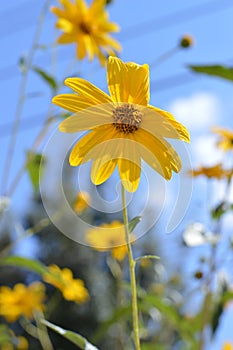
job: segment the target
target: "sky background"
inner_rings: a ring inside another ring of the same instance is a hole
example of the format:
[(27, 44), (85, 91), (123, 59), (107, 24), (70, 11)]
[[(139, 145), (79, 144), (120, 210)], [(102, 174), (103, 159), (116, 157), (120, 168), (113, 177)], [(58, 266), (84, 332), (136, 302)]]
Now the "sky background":
[[(210, 131), (212, 126), (217, 125), (233, 128), (233, 113), (232, 84), (219, 79), (194, 74), (188, 70), (188, 64), (233, 64), (233, 2), (229, 0), (195, 0), (155, 1), (115, 0), (108, 8), (110, 15), (110, 20), (119, 24), (122, 30), (114, 36), (121, 42), (123, 49), (119, 56), (125, 61), (133, 61), (140, 64), (147, 63), (151, 66), (151, 104), (172, 112), (178, 120), (188, 127), (191, 133), (191, 144), (188, 150), (188, 157), (193, 167), (203, 164), (210, 165), (222, 159), (222, 154), (213, 148), (216, 139)], [(3, 176), (12, 125), (15, 118), (21, 78), (19, 66), (20, 57), (28, 54), (32, 44), (38, 18), (44, 2), (36, 0), (14, 0), (1, 3), (0, 22), (0, 39), (1, 45), (0, 68), (1, 103), (0, 136), (1, 147), (0, 180)], [(75, 49), (74, 45), (51, 48), (59, 34), (54, 28), (55, 16), (48, 12), (45, 17), (39, 43), (43, 46), (35, 52), (33, 64), (42, 68), (47, 72), (57, 77), (60, 83), (68, 76), (81, 75), (106, 91), (106, 76), (104, 68), (100, 68), (96, 60), (92, 65), (86, 61), (80, 63), (75, 60)], [(25, 158), (25, 152), (30, 149), (46, 118), (51, 106), (51, 94), (49, 89), (35, 73), (30, 73), (26, 85), (26, 100), (22, 111), (17, 140), (10, 174), (7, 180), (9, 186)], [(12, 206), (20, 217), (28, 207), (32, 194), (32, 190), (26, 174), (14, 194)], [(233, 333), (231, 329), (233, 311), (229, 308), (215, 341), (210, 350), (218, 350), (226, 337), (233, 342)], [(169, 59), (155, 66), (156, 59), (176, 46), (184, 33), (193, 36), (194, 44), (192, 48), (180, 51)], [(192, 201), (192, 210), (188, 209), (184, 224), (200, 219), (199, 214), (196, 194), (206, 190), (204, 180), (198, 179), (194, 186)], [(166, 201), (170, 211), (175, 194), (167, 194)], [(63, 144), (57, 144), (57, 158), (63, 151)], [(232, 225), (232, 219), (230, 216), (227, 220), (228, 230)], [(52, 125), (48, 134), (50, 136), (56, 125)], [(177, 179), (173, 179), (171, 186), (175, 187)], [(161, 238), (166, 243), (169, 238)], [(55, 5), (56, 1), (50, 3)], [(222, 191), (220, 187), (218, 194)]]

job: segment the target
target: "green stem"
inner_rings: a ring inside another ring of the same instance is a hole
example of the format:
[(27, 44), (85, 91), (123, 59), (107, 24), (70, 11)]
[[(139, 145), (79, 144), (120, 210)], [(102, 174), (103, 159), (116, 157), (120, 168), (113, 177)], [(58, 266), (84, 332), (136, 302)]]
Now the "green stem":
[(122, 206), (124, 222), (125, 230), (126, 243), (128, 251), (129, 270), (130, 272), (131, 294), (132, 292), (132, 313), (133, 323), (134, 339), (136, 350), (140, 350), (139, 328), (138, 319), (138, 315), (137, 294), (136, 280), (135, 273), (135, 265), (136, 263), (133, 257), (133, 255), (129, 234), (128, 223), (128, 215), (127, 211), (126, 202), (125, 190), (122, 184)]

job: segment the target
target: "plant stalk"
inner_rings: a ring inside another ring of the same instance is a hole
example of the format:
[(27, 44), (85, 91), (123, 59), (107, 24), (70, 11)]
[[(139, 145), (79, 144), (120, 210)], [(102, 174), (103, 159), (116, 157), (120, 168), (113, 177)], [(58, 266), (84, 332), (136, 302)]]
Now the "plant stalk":
[(140, 350), (139, 328), (138, 319), (138, 315), (137, 294), (136, 280), (135, 273), (135, 265), (136, 263), (133, 257), (133, 254), (129, 235), (130, 235), (128, 227), (129, 222), (128, 221), (128, 215), (127, 211), (126, 202), (125, 190), (122, 184), (122, 207), (123, 215), (125, 230), (126, 243), (128, 251), (128, 258), (129, 264), (130, 278), (132, 298), (132, 315), (133, 321), (134, 341), (136, 350)]

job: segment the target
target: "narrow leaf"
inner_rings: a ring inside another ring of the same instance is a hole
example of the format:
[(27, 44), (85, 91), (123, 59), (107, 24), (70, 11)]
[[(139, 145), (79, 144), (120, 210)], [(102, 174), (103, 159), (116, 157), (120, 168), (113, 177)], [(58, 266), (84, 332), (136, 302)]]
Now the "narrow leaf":
[(99, 350), (85, 339), (85, 338), (78, 334), (74, 332), (67, 330), (64, 329), (49, 322), (45, 320), (41, 320), (42, 323), (54, 331), (67, 339), (79, 347), (84, 350)]
[(128, 227), (129, 233), (131, 233), (141, 220), (141, 216), (138, 216), (134, 218), (129, 222)]
[(30, 179), (32, 184), (35, 191), (37, 191), (37, 190), (39, 186), (40, 174), (42, 173), (44, 165), (45, 165), (45, 160), (42, 156), (41, 154), (37, 154), (33, 152), (29, 151), (27, 153), (27, 168)]
[(42, 275), (48, 272), (48, 271), (47, 267), (38, 261), (22, 257), (18, 256), (9, 256), (1, 260), (1, 264), (4, 265), (16, 266), (26, 268), (35, 272), (39, 274), (40, 275)]
[(47, 73), (43, 70), (40, 68), (36, 66), (35, 65), (32, 69), (50, 86), (53, 91), (56, 91), (58, 87), (58, 85), (54, 77), (51, 75)]
[(233, 81), (233, 67), (229, 67), (220, 65), (197, 65), (199, 66), (194, 65), (190, 65), (189, 68), (193, 71), (199, 73), (201, 73), (217, 77), (232, 81)]

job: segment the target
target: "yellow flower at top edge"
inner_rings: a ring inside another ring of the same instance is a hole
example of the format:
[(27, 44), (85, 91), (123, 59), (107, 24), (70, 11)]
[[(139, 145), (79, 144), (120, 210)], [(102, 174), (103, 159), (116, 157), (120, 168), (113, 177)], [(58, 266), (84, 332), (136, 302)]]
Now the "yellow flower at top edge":
[(107, 68), (107, 77), (110, 96), (99, 89), (89, 82), (81, 78), (67, 78), (64, 83), (73, 90), (76, 94), (61, 94), (53, 98), (53, 103), (62, 107), (74, 113), (74, 115), (64, 120), (59, 126), (61, 132), (72, 133), (86, 130), (90, 131), (76, 143), (71, 152), (69, 159), (70, 165), (77, 166), (92, 160), (91, 179), (96, 186), (105, 182), (112, 174), (117, 166), (124, 188), (131, 193), (137, 189), (140, 179), (141, 171), (141, 160), (143, 160), (167, 180), (171, 178), (172, 171), (179, 172), (181, 168), (181, 161), (175, 150), (164, 138), (172, 138), (190, 142), (189, 134), (186, 128), (175, 120), (171, 114), (156, 107), (149, 105), (149, 68), (147, 64), (141, 65), (131, 62), (125, 63), (116, 57), (109, 57)]
[(223, 167), (221, 163), (220, 163), (213, 166), (206, 167), (202, 166), (198, 168), (191, 171), (190, 170), (190, 175), (194, 177), (196, 177), (202, 175), (207, 177), (208, 178), (216, 178), (220, 180), (220, 179), (224, 178), (228, 178), (231, 174), (232, 173), (228, 170), (223, 169)]
[[(91, 229), (86, 232), (86, 242), (94, 249), (102, 252), (111, 251), (112, 256), (119, 261), (123, 260), (127, 254), (127, 249), (125, 237), (125, 230), (124, 226), (121, 222), (117, 221), (113, 221), (108, 224), (105, 223), (97, 227)], [(135, 238), (131, 233), (131, 243)]]
[(67, 268), (60, 269), (57, 265), (53, 264), (48, 267), (49, 272), (43, 275), (43, 280), (48, 283), (54, 286), (60, 290), (66, 300), (73, 301), (77, 303), (84, 303), (89, 299), (89, 295), (87, 290), (84, 285), (84, 282), (80, 279), (74, 279), (73, 274), (71, 270)]
[(106, 62), (106, 55), (114, 55), (116, 50), (118, 52), (121, 48), (120, 44), (109, 35), (109, 33), (118, 31), (119, 27), (115, 23), (109, 22), (107, 13), (105, 10), (106, 0), (94, 0), (89, 7), (84, 0), (74, 0), (74, 2), (70, 0), (60, 0), (60, 3), (64, 8), (52, 7), (51, 10), (58, 18), (55, 26), (64, 32), (58, 39), (58, 43), (65, 44), (76, 43), (77, 47), (76, 56), (81, 60), (88, 56), (91, 61), (96, 55), (101, 63), (104, 66)]
[(224, 151), (226, 151), (233, 150), (233, 130), (231, 130), (223, 128), (217, 127), (215, 127), (211, 130), (215, 133), (219, 135), (219, 139), (217, 142), (217, 146)]
[(0, 315), (4, 317), (8, 322), (14, 322), (19, 319), (21, 315), (29, 319), (33, 319), (33, 311), (40, 311), (44, 309), (45, 292), (45, 288), (43, 284), (39, 282), (35, 282), (27, 286), (20, 283), (15, 285), (13, 289), (6, 286), (0, 287)]
[(89, 208), (90, 202), (90, 197), (88, 193), (84, 191), (82, 191), (77, 194), (73, 207), (75, 211), (77, 214), (81, 214), (83, 212), (87, 209)]
[(232, 343), (227, 341), (227, 342), (224, 343), (222, 349), (223, 350), (233, 350), (233, 344)]

